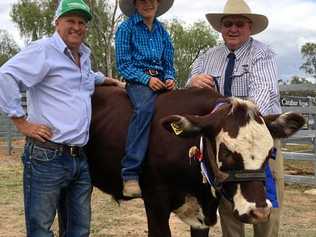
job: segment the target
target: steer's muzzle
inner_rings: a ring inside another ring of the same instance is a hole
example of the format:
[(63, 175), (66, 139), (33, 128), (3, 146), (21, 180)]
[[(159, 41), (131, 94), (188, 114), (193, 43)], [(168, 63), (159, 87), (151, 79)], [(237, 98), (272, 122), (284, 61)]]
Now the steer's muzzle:
[(266, 207), (264, 207), (256, 208), (252, 210), (250, 210), (250, 212), (246, 214), (244, 214), (240, 216), (236, 210), (234, 212), (234, 216), (242, 222), (244, 223), (255, 224), (268, 221), (270, 215), (271, 209), (270, 205)]

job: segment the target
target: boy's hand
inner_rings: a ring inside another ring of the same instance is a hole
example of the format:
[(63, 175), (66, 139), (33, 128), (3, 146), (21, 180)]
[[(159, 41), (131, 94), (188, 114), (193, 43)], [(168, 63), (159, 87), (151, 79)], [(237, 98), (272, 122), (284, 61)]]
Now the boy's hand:
[(158, 78), (154, 77), (151, 77), (149, 81), (149, 87), (154, 91), (158, 91), (164, 89), (166, 89), (166, 87), (164, 83)]
[(175, 81), (170, 79), (167, 79), (165, 85), (166, 85), (166, 89), (169, 90), (173, 90), (175, 87)]

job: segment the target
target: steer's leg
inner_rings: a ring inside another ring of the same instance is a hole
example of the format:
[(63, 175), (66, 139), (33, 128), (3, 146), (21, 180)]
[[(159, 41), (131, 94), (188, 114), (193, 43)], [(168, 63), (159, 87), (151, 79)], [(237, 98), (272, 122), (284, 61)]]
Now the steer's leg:
[(146, 195), (144, 195), (144, 201), (145, 205), (148, 224), (148, 237), (171, 237), (171, 233), (169, 225), (170, 210), (169, 201), (167, 195), (166, 195), (159, 193), (155, 193), (155, 195), (151, 195), (146, 197)]
[(195, 229), (191, 227), (190, 229), (191, 231), (191, 237), (208, 237), (209, 235), (209, 228), (205, 229)]

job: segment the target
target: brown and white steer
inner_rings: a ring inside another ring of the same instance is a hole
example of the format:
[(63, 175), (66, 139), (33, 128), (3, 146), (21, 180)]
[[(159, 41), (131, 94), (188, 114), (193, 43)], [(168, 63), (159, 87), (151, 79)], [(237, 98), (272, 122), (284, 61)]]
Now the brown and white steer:
[[(222, 187), (217, 190), (233, 202), (235, 217), (246, 223), (257, 223), (267, 220), (270, 211), (271, 203), (266, 200), (264, 183), (262, 179), (262, 170), (269, 157), (273, 147), (273, 138), (288, 137), (302, 127), (305, 121), (301, 115), (294, 113), (287, 113), (279, 115), (265, 117), (261, 116), (254, 104), (248, 101), (244, 101), (234, 98), (225, 98), (212, 91), (204, 89), (185, 89), (161, 94), (157, 99), (155, 115), (152, 122), (151, 133), (148, 151), (140, 177), (140, 183), (148, 221), (148, 237), (170, 237), (169, 219), (171, 212), (175, 213), (178, 217), (191, 226), (191, 237), (208, 237), (209, 227), (216, 223), (216, 213), (218, 200), (212, 193), (211, 186), (203, 181), (199, 162), (188, 158), (189, 149), (199, 144), (201, 135), (205, 138), (205, 153), (207, 167)], [(124, 154), (124, 149), (128, 125), (132, 112), (132, 108), (125, 91), (115, 87), (101, 87), (96, 90), (93, 100), (93, 111), (90, 141), (88, 145), (88, 155), (92, 179), (95, 186), (114, 197), (117, 201), (125, 199), (122, 194), (121, 166), (120, 162)], [(181, 132), (180, 136), (175, 136), (171, 125)]]

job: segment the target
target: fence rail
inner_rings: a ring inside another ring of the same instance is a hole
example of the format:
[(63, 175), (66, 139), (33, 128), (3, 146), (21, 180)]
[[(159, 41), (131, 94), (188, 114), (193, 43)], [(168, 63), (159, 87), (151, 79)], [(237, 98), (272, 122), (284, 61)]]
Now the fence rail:
[(309, 136), (307, 137), (302, 136), (302, 131), (292, 138), (287, 140), (287, 144), (295, 143), (296, 144), (312, 144), (313, 148), (311, 152), (307, 153), (308, 152), (283, 152), (284, 157), (286, 160), (303, 161), (309, 161), (313, 163), (314, 174), (312, 175), (300, 176), (302, 175), (285, 175), (285, 182), (288, 183), (295, 183), (300, 184), (311, 185), (316, 186), (316, 130), (309, 130), (308, 133)]

